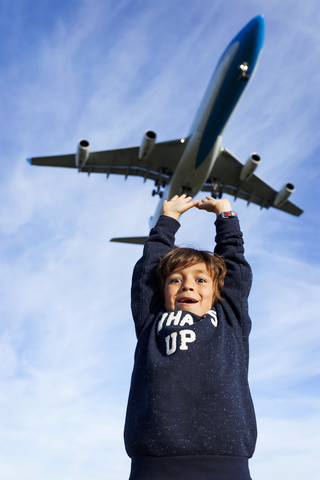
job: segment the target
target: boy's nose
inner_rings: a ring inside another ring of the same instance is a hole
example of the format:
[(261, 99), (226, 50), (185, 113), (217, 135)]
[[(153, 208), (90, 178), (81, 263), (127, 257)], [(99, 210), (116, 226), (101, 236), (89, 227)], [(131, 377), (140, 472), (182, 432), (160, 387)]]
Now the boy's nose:
[(183, 291), (188, 291), (186, 290), (193, 291), (193, 288), (192, 287), (187, 285), (183, 285), (182, 288)]

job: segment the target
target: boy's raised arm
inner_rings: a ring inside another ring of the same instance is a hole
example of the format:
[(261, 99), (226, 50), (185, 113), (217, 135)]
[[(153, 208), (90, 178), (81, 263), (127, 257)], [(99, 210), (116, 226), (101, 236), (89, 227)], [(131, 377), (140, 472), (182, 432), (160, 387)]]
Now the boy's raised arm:
[[(217, 199), (207, 196), (197, 208), (217, 214), (216, 224), (216, 246), (214, 252), (224, 258), (227, 269), (222, 296), (227, 299), (227, 304), (232, 308), (235, 320), (239, 323), (247, 325), (249, 321), (248, 312), (248, 296), (250, 291), (252, 280), (252, 272), (250, 267), (244, 256), (243, 237), (237, 216), (232, 210), (229, 200), (225, 199)], [(231, 212), (226, 215), (226, 219), (222, 214), (226, 212)]]
[(180, 226), (178, 220), (181, 214), (193, 207), (201, 203), (199, 200), (195, 201), (185, 195), (180, 196), (176, 195), (169, 201), (164, 200), (162, 213), (155, 227), (152, 229), (144, 247), (143, 255), (135, 266), (133, 273), (131, 293), (131, 307), (136, 329), (137, 336), (141, 333), (142, 329), (147, 325), (149, 315), (158, 314), (163, 305), (162, 294), (159, 290), (156, 274), (157, 265), (163, 256), (174, 248), (174, 241), (176, 232)]

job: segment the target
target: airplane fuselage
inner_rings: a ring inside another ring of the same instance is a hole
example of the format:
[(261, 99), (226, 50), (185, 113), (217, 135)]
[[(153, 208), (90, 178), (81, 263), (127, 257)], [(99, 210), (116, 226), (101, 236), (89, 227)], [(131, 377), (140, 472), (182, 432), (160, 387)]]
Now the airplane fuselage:
[(187, 193), (192, 196), (196, 195), (206, 181), (221, 150), (222, 133), (243, 92), (252, 76), (257, 65), (263, 43), (264, 31), (264, 18), (258, 15), (244, 27), (229, 44), (221, 57), (210, 81), (190, 129), (186, 142), (186, 147), (176, 169), (173, 174), (170, 182), (165, 189), (155, 214), (151, 219), (150, 226), (154, 226), (161, 212), (163, 200), (172, 198), (175, 194)]

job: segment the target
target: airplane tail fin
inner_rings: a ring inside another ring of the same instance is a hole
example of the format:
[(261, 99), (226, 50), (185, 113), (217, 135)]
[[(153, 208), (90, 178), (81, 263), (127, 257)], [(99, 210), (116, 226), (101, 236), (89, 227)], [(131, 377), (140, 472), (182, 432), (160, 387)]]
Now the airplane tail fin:
[(140, 237), (121, 237), (113, 238), (109, 241), (114, 242), (131, 244), (145, 245), (144, 244), (148, 237), (146, 236), (142, 236)]

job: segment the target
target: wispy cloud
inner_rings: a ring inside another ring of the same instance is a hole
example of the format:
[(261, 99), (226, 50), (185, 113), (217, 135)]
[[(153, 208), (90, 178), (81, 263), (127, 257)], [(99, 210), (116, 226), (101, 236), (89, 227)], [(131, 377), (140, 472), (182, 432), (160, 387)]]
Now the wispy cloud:
[[(276, 472), (293, 480), (305, 477), (316, 480), (319, 421), (316, 396), (319, 383), (319, 329), (318, 325), (319, 259), (315, 244), (320, 225), (315, 212), (319, 201), (317, 156), (319, 115), (316, 101), (320, 74), (316, 60), (319, 56), (318, 5), (310, 1), (302, 10), (296, 5), (271, 1), (266, 5), (260, 0), (244, 7), (231, 0), (224, 2), (174, 2), (94, 2), (78, 2), (76, 9), (58, 2), (53, 12), (50, 5), (9, 9), (2, 16), (12, 20), (10, 30), (3, 24), (4, 45), (0, 84), (6, 95), (1, 98), (1, 138), (3, 153), (0, 198), (0, 303), (1, 321), (0, 336), (1, 474), (5, 479), (62, 480), (122, 479), (128, 477), (129, 463), (123, 448), (122, 432), (135, 344), (129, 304), (131, 270), (142, 248), (107, 243), (112, 236), (146, 234), (148, 217), (153, 214), (157, 200), (150, 197), (152, 185), (141, 180), (79, 175), (70, 171), (30, 167), (25, 161), (26, 156), (75, 152), (77, 139), (86, 135), (96, 149), (138, 144), (145, 129), (154, 127), (161, 141), (186, 134), (215, 64), (231, 37), (256, 13), (266, 14), (266, 41), (258, 71), (224, 134), (224, 144), (244, 161), (252, 150), (258, 150), (265, 158), (259, 174), (277, 187), (288, 178), (298, 184), (295, 200), (307, 210), (300, 219), (236, 202), (246, 241), (246, 252), (255, 273), (250, 308), (253, 324), (250, 373), (260, 432), (256, 456), (252, 461), (253, 477), (268, 479)], [(186, 213), (177, 241), (206, 248), (213, 246), (214, 222), (201, 211)]]

